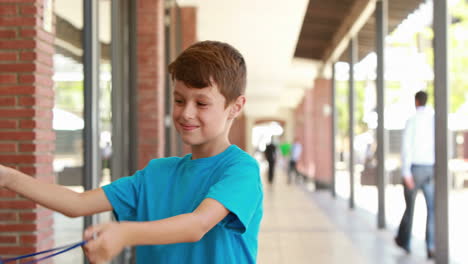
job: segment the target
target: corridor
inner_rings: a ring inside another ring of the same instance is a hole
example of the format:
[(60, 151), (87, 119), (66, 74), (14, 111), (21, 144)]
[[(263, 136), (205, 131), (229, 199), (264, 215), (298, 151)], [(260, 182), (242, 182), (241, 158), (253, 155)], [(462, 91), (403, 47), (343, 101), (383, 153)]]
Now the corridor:
[(315, 263), (374, 263), (385, 264), (434, 263), (427, 260), (424, 255), (425, 251), (423, 241), (414, 241), (414, 255), (409, 255), (392, 245), (393, 231), (388, 230), (380, 231), (376, 229), (374, 216), (360, 209), (349, 210), (346, 201), (339, 198), (333, 199), (328, 191), (316, 191), (312, 192), (301, 184), (286, 185), (286, 175), (279, 169), (273, 185), (264, 184), (264, 217), (259, 238), (258, 264)]

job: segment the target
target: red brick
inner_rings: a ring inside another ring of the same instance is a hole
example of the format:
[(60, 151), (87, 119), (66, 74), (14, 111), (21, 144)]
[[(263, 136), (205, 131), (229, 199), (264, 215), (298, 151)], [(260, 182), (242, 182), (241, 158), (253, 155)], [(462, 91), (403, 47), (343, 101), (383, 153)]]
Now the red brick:
[(16, 98), (14, 97), (8, 97), (0, 96), (0, 107), (10, 107), (16, 105)]
[[(11, 200), (3, 201), (5, 200), (0, 200), (0, 209), (33, 209), (37, 207), (37, 206), (38, 205), (31, 201), (27, 200)], [(0, 223), (0, 232), (11, 231), (30, 231), (29, 228), (34, 225), (29, 224), (25, 227), (22, 227), (22, 225), (18, 225), (17, 227), (11, 227), (11, 225), (1, 225)], [(18, 230), (11, 230), (14, 228), (18, 228)]]
[(32, 85), (9, 85), (7, 86), (0, 86), (0, 95), (16, 95), (27, 94), (31, 94), (35, 91), (35, 87)]
[(38, 51), (43, 52), (46, 54), (53, 55), (55, 53), (55, 49), (53, 45), (53, 43), (48, 43), (44, 41), (38, 41), (37, 43), (37, 47)]
[(53, 86), (54, 82), (52, 80), (52, 76), (35, 75), (36, 82), (41, 85), (46, 86)]
[(0, 197), (3, 198), (14, 198), (16, 197), (16, 193), (12, 191), (5, 189), (0, 189)]
[(28, 131), (25, 132), (21, 131), (8, 132), (4, 131), (0, 131), (0, 140), (33, 140), (36, 138), (36, 134), (34, 132)]
[(52, 163), (54, 158), (52, 154), (38, 154), (40, 155), (36, 155), (36, 162), (39, 163)]
[(18, 26), (16, 27), (23, 26), (34, 26), (37, 24), (38, 20), (38, 18), (32, 17), (21, 17), (15, 16), (13, 17), (0, 17), (0, 25), (5, 26), (3, 27), (12, 26)]
[(16, 244), (17, 242), (17, 237), (12, 235), (0, 235), (0, 243), (3, 244)]
[(0, 49), (31, 49), (36, 47), (36, 41), (32, 40), (2, 40), (4, 41), (0, 41)]
[[(17, 78), (16, 74), (0, 74), (0, 84), (9, 84), (16, 83), (17, 79)], [(15, 56), (17, 55), (15, 54), (14, 54)]]
[(22, 235), (20, 238), (21, 245), (22, 244), (33, 244), (39, 242), (38, 237), (35, 235)]
[(36, 71), (37, 73), (47, 75), (52, 76), (54, 72), (53, 73), (53, 68), (44, 64), (40, 63), (37, 63), (36, 66)]
[(25, 51), (20, 53), (20, 60), (25, 61), (34, 61), (37, 57), (37, 56), (36, 52), (30, 51)]
[(55, 39), (55, 35), (54, 34), (44, 30), (38, 30), (37, 33), (37, 38), (38, 36), (39, 40), (44, 41), (48, 43), (54, 43)]
[(0, 143), (0, 152), (13, 152), (17, 151), (17, 144), (15, 143)]
[[(15, 212), (0, 212), (0, 221), (16, 221), (18, 218), (18, 214)], [(0, 189), (0, 194), (2, 197), (6, 197), (2, 195), (1, 194), (2, 191)], [(8, 197), (10, 196), (5, 196)]]
[(38, 158), (37, 156), (29, 154), (30, 155), (25, 154), (21, 155), (11, 155), (0, 154), (0, 161), (3, 163), (16, 164), (21, 163), (25, 163), (29, 164), (37, 162)]
[(0, 3), (16, 3), (14, 4), (23, 3), (34, 3), (38, 0), (0, 0)]
[(32, 72), (36, 70), (36, 65), (33, 63), (16, 63), (14, 64), (0, 64), (0, 72)]
[(39, 231), (34, 235), (21, 235), (20, 239), (21, 243), (27, 243), (25, 244), (33, 243), (35, 243), (31, 241), (40, 242), (38, 241), (43, 241), (53, 236), (53, 230), (51, 229), (44, 229)]
[[(31, 247), (17, 246), (0, 246), (0, 255), (21, 255), (28, 254), (32, 253), (36, 251), (36, 247), (32, 246)], [(4, 1), (6, 0), (2, 0), (0, 1)]]
[[(46, 119), (44, 120), (21, 120), (20, 123), (19, 127), (22, 129), (27, 129), (34, 128), (43, 129), (52, 128), (52, 120), (50, 119)], [(38, 139), (40, 138), (38, 137), (37, 137)]]
[(23, 38), (32, 38), (36, 36), (37, 34), (37, 30), (29, 28), (25, 29), (22, 29), (20, 32), (20, 36)]
[(21, 6), (21, 14), (28, 15), (33, 15), (38, 14), (38, 8), (36, 6), (28, 5), (23, 5), (25, 6)]
[(47, 54), (43, 53), (38, 53), (37, 60), (39, 62), (43, 63), (48, 66), (53, 67), (53, 57)]
[(17, 60), (17, 52), (0, 52), (0, 61), (6, 62), (7, 61), (13, 62)]
[(17, 121), (15, 120), (1, 120), (0, 118), (0, 129), (12, 129), (17, 128)]
[(52, 109), (46, 109), (48, 110), (41, 109), (37, 109), (36, 112), (36, 117), (43, 118), (52, 119), (53, 117)]
[(54, 150), (54, 144), (50, 143), (41, 143), (37, 142), (35, 143), (24, 143), (20, 144), (19, 149), (20, 152), (35, 152), (33, 151), (42, 152), (50, 152)]
[(20, 75), (19, 76), (19, 82), (22, 83), (34, 83), (35, 79), (35, 76), (34, 75), (26, 74), (22, 74)]
[(16, 15), (17, 13), (17, 5), (1, 5), (0, 8), (0, 16), (11, 15)]
[(32, 106), (49, 108), (53, 108), (54, 104), (54, 103), (53, 99), (49, 97), (39, 96), (35, 97), (29, 96), (21, 96), (23, 97), (19, 97), (19, 105), (22, 106)]
[[(0, 38), (9, 39), (15, 38), (16, 36), (16, 31), (14, 30), (0, 30)], [(1, 7), (0, 9), (1, 11)]]
[(8, 118), (27, 117), (34, 117), (35, 113), (34, 109), (0, 109), (0, 116), (4, 118)]

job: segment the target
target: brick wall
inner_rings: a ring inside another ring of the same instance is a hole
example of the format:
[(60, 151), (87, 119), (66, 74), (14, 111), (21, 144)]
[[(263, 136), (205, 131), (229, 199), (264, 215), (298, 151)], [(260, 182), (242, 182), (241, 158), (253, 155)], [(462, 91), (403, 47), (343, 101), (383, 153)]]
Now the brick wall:
[(332, 134), (331, 97), (331, 80), (323, 79), (316, 79), (313, 91), (312, 89), (313, 94), (312, 117), (314, 130), (313, 131), (312, 136), (315, 167), (315, 182), (326, 186), (331, 184), (331, 178), (332, 174), (331, 169), (331, 158)]
[[(53, 72), (54, 34), (46, 32), (43, 28), (43, 1), (35, 0), (10, 0), (0, 2), (0, 163), (20, 170), (34, 177), (46, 182), (55, 182), (52, 167), (55, 135), (52, 129), (52, 111), (54, 99), (52, 76)], [(24, 254), (48, 248), (53, 246), (53, 223), (52, 212), (43, 208), (5, 189), (0, 189), (0, 256), (5, 257), (20, 254)]]
[(331, 142), (332, 138), (331, 123), (331, 81), (326, 79), (317, 79), (314, 84), (314, 88), (306, 91), (302, 100), (295, 111), (296, 125), (295, 130), (295, 134), (300, 140), (303, 145), (303, 150), (300, 161), (298, 163), (298, 170), (303, 174), (314, 179), (318, 186), (328, 186), (331, 182)]
[(164, 49), (164, 4), (163, 0), (138, 0), (137, 5), (137, 60), (138, 68), (137, 85), (138, 139), (138, 168), (143, 168), (151, 159), (163, 157), (164, 153), (164, 76), (165, 72)]

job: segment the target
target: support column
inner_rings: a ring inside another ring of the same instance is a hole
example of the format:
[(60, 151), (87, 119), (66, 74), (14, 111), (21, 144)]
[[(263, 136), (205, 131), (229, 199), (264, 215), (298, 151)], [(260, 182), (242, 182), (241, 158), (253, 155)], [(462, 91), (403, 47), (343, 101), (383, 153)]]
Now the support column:
[[(84, 132), (84, 163), (83, 184), (85, 190), (90, 190), (98, 187), (101, 174), (101, 162), (99, 144), (100, 133), (99, 124), (99, 117), (100, 113), (99, 108), (99, 59), (100, 57), (98, 33), (98, 2), (91, 0), (84, 0), (84, 14), (83, 43), (84, 51), (83, 55), (84, 75), (84, 119), (85, 123)], [(98, 223), (97, 215), (84, 216), (84, 229), (90, 226)]]
[[(2, 27), (0, 31), (0, 164), (15, 168), (42, 181), (51, 183), (55, 182), (52, 166), (55, 136), (52, 125), (52, 111), (54, 103), (53, 80), (53, 55), (55, 51), (53, 46), (55, 35), (52, 17), (52, 2), (41, 0), (31, 1), (11, 0), (1, 4), (0, 23)], [(0, 256), (5, 257), (30, 253), (49, 248), (54, 245), (53, 234), (53, 217), (52, 212), (16, 194), (5, 189), (0, 189)]]
[(385, 200), (386, 173), (385, 166), (385, 158), (387, 146), (387, 138), (386, 138), (384, 122), (385, 118), (384, 114), (385, 102), (385, 38), (388, 30), (387, 17), (388, 7), (387, 0), (379, 0), (376, 4), (376, 42), (377, 64), (377, 76), (376, 85), (378, 125), (377, 128), (377, 178), (378, 200), (378, 211), (377, 216), (378, 228), (382, 229), (386, 227)]
[(349, 49), (349, 111), (349, 159), (350, 189), (349, 206), (352, 210), (355, 206), (354, 187), (354, 116), (355, 89), (354, 74), (354, 66), (357, 60), (357, 37), (355, 36), (351, 38)]
[(438, 1), (433, 1), (434, 7), (433, 19), (434, 37), (434, 74), (435, 128), (435, 157), (436, 161), (435, 166), (435, 227), (436, 263), (450, 263), (449, 250), (449, 196), (448, 159), (448, 111), (450, 88), (449, 83), (448, 60), (448, 32), (449, 18), (448, 13), (447, 0), (440, 0)]
[(137, 0), (137, 62), (138, 66), (137, 79), (137, 96), (136, 101), (138, 117), (137, 126), (137, 130), (138, 140), (137, 144), (138, 154), (138, 169), (143, 168), (151, 159), (163, 157), (164, 153), (165, 140), (164, 135), (164, 86), (165, 73), (164, 52), (164, 0)]
[(331, 165), (332, 178), (331, 189), (332, 197), (336, 198), (336, 143), (337, 121), (336, 97), (337, 92), (336, 91), (336, 72), (335, 63), (333, 63), (332, 66), (332, 85), (331, 83), (332, 89), (331, 103), (332, 119), (332, 147), (331, 160), (332, 158)]

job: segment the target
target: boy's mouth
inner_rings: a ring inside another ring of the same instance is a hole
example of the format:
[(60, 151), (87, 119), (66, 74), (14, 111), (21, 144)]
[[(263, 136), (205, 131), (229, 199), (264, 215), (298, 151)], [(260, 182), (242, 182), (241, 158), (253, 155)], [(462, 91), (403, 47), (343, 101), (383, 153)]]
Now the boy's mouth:
[(181, 128), (185, 131), (191, 131), (199, 127), (200, 126), (185, 124), (180, 124)]

